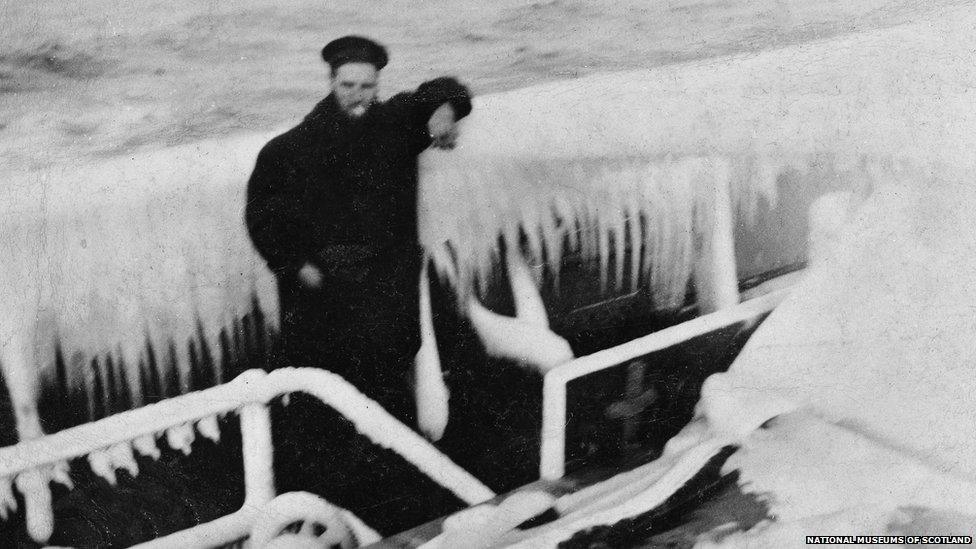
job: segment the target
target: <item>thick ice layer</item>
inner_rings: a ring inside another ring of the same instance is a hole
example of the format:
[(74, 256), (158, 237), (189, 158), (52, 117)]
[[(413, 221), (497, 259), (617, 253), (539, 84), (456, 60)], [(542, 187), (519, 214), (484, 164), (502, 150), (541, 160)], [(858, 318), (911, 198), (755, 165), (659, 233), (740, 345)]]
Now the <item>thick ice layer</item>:
[[(975, 8), (955, 11), (942, 21), (913, 25), (744, 58), (728, 93), (717, 87), (683, 105), (690, 120), (684, 134), (676, 131), (682, 120), (663, 117), (675, 133), (661, 135), (663, 146), (694, 152), (697, 146), (733, 153), (737, 138), (746, 146), (785, 154), (827, 151), (826, 163), (839, 166), (861, 157), (867, 162), (840, 176), (864, 176), (874, 190), (829, 250), (818, 249), (818, 258), (799, 287), (759, 328), (728, 373), (710, 377), (703, 389), (697, 419), (669, 443), (661, 459), (556, 503), (562, 518), (535, 530), (498, 535), (499, 546), (552, 547), (586, 527), (617, 522), (660, 506), (725, 446), (738, 447), (723, 469), (738, 472), (740, 488), (762, 495), (779, 523), (728, 539), (730, 546), (797, 546), (805, 535), (844, 532), (882, 533), (906, 507), (919, 506), (946, 520), (972, 520), (976, 490), (976, 376), (972, 375), (976, 358), (976, 192), (974, 162), (976, 65)], [(677, 93), (720, 81), (723, 67), (703, 65), (669, 73), (676, 97), (664, 99), (672, 106), (686, 100)], [(553, 151), (573, 151), (574, 144), (566, 131), (553, 138)], [(724, 99), (729, 110), (723, 118), (702, 116)], [(917, 526), (888, 533), (930, 534)], [(623, 133), (640, 131), (623, 125)]]
[[(838, 532), (826, 526), (846, 525), (846, 532), (878, 534), (933, 533), (894, 525), (904, 509), (920, 508), (939, 517), (976, 517), (976, 442), (973, 437), (976, 414), (973, 331), (976, 327), (976, 230), (976, 195), (969, 172), (907, 170), (883, 185), (860, 208), (832, 249), (810, 268), (802, 283), (759, 327), (728, 373), (711, 376), (703, 389), (695, 420), (669, 442), (660, 459), (555, 502), (561, 518), (531, 531), (494, 532), (499, 546), (552, 547), (581, 531), (599, 525), (612, 525), (658, 508), (695, 476), (723, 448), (736, 448), (721, 469), (737, 475), (739, 489), (763, 500), (774, 523), (722, 540), (729, 547), (799, 546), (804, 536)], [(797, 537), (785, 544), (777, 543), (788, 535)]]
[[(490, 268), (496, 242), (485, 235), (501, 235), (509, 245), (516, 244), (523, 229), (535, 259), (558, 263), (564, 237), (607, 267), (614, 257), (617, 281), (638, 279), (638, 271), (624, 272), (625, 235), (644, 224), (643, 237), (629, 246), (634, 270), (642, 253), (653, 260), (651, 285), (674, 301), (687, 281), (694, 229), (707, 221), (693, 218), (718, 181), (728, 181), (744, 215), (752, 212), (760, 196), (775, 197), (777, 179), (782, 175), (805, 176), (812, 184), (835, 179), (847, 187), (868, 184), (888, 170), (878, 161), (892, 158), (920, 165), (974, 166), (975, 77), (971, 10), (955, 10), (937, 23), (924, 22), (764, 52), (554, 83), (478, 98), (472, 115), (464, 121), (457, 152), (430, 151), (424, 158), (421, 237), (443, 272), (455, 277), (462, 290)], [(577, 225), (585, 229), (579, 243), (571, 241)]]
[[(55, 340), (61, 341), (74, 385), (86, 384), (72, 355), (77, 352), (88, 358), (97, 353), (119, 353), (131, 370), (127, 377), (138, 398), (138, 362), (148, 336), (156, 349), (166, 349), (170, 339), (185, 353), (185, 342), (200, 328), (213, 345), (220, 330), (250, 310), (252, 296), (256, 294), (269, 319), (277, 319), (274, 280), (252, 249), (243, 224), (245, 186), (256, 152), (267, 136), (253, 136), (163, 150), (130, 158), (118, 158), (82, 166), (66, 166), (52, 171), (15, 174), (3, 181), (0, 199), (0, 254), (4, 259), (0, 267), (0, 353), (15, 400), (30, 400), (30, 379), (39, 369), (52, 366)], [(180, 368), (188, 367), (188, 356), (176, 356)]]
[(863, 207), (829, 260), (811, 271), (803, 285), (760, 327), (728, 373), (707, 380), (700, 408), (714, 423), (744, 434), (781, 409), (803, 407), (829, 420), (842, 423), (950, 472), (976, 477), (976, 416), (975, 383), (976, 344), (971, 336), (976, 329), (976, 194), (970, 174), (918, 174), (881, 190)]

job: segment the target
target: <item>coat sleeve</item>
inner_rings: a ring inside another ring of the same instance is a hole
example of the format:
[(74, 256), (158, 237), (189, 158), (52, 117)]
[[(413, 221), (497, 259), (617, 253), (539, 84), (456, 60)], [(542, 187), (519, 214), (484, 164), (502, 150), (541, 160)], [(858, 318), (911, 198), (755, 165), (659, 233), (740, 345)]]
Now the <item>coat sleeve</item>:
[(311, 255), (310, 240), (311, 233), (304, 220), (301, 209), (301, 197), (297, 195), (297, 172), (289, 155), (280, 153), (273, 141), (262, 149), (258, 156), (255, 168), (248, 183), (248, 193), (245, 211), (245, 221), (254, 246), (267, 263), (270, 269), (278, 274), (298, 271)]
[(456, 117), (459, 120), (467, 116), (472, 111), (471, 96), (469, 90), (462, 84), (453, 78), (449, 77), (442, 77), (423, 83), (412, 96), (415, 104), (416, 113), (425, 123), (430, 117), (434, 111), (444, 103), (450, 103), (454, 109)]
[(416, 153), (431, 145), (427, 130), (427, 123), (435, 110), (445, 103), (451, 103), (458, 121), (466, 116), (472, 111), (471, 95), (467, 87), (451, 77), (442, 77), (423, 83), (416, 91), (401, 93), (391, 98), (388, 104), (393, 110), (403, 113), (403, 119), (411, 128), (411, 132), (416, 135), (418, 140)]

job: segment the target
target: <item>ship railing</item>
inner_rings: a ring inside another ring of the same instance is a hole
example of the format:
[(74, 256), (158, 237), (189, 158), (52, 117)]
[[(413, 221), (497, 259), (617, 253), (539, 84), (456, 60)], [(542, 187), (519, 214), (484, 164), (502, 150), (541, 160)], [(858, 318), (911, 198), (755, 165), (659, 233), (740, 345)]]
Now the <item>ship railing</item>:
[[(137, 475), (134, 454), (160, 456), (156, 441), (163, 436), (170, 447), (187, 451), (196, 434), (212, 439), (219, 439), (218, 418), (230, 413), (240, 414), (245, 494), (241, 509), (218, 519), (145, 543), (143, 547), (215, 547), (243, 541), (268, 504), (275, 498), (271, 425), (268, 404), (274, 399), (299, 391), (316, 397), (350, 420), (359, 432), (378, 445), (394, 451), (471, 506), (493, 498), (495, 493), (340, 377), (325, 370), (284, 368), (268, 373), (258, 370), (248, 370), (227, 384), (173, 398), (0, 449), (0, 507), (15, 508), (14, 487), (23, 494), (27, 531), (37, 542), (47, 540), (53, 532), (52, 501), (49, 482), (69, 484), (68, 461), (86, 457), (94, 473), (114, 482), (116, 469), (125, 469)], [(791, 288), (783, 288), (727, 308), (555, 367), (545, 374), (543, 388), (543, 415), (539, 472), (544, 481), (564, 477), (567, 415), (567, 384), (575, 379), (628, 362), (735, 324), (754, 321), (773, 310), (788, 294)]]
[(733, 306), (710, 313), (611, 348), (578, 358), (553, 368), (544, 374), (543, 389), (543, 414), (539, 473), (542, 480), (555, 480), (563, 477), (566, 472), (567, 387), (572, 380), (604, 370), (621, 366), (641, 357), (679, 345), (694, 338), (740, 323), (757, 320), (780, 304), (790, 291), (788, 287), (776, 290)]
[(219, 437), (218, 418), (229, 413), (240, 414), (245, 494), (243, 505), (239, 510), (215, 520), (145, 543), (143, 547), (213, 547), (236, 543), (245, 538), (265, 507), (275, 498), (271, 425), (268, 405), (274, 399), (296, 392), (304, 392), (317, 398), (350, 420), (359, 432), (376, 444), (396, 452), (423, 473), (471, 506), (496, 496), (490, 489), (339, 376), (323, 370), (307, 368), (284, 368), (269, 373), (250, 369), (226, 384), (172, 398), (0, 449), (0, 505), (6, 510), (17, 509), (14, 488), (23, 494), (27, 532), (34, 540), (44, 543), (52, 535), (54, 523), (50, 482), (57, 482), (71, 486), (68, 461), (86, 457), (93, 472), (114, 483), (116, 470), (125, 469), (138, 474), (134, 453), (159, 458), (158, 438), (164, 437), (170, 447), (187, 452), (196, 434), (215, 440)]

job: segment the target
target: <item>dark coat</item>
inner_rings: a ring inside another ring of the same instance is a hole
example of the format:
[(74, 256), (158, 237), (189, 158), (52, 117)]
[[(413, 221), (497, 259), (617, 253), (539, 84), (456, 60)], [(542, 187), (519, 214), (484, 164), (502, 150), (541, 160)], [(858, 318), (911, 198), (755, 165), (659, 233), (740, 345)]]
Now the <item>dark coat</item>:
[[(246, 223), (254, 244), (278, 279), (285, 365), (322, 367), (338, 373), (381, 402), (396, 407), (403, 405), (384, 402), (384, 392), (404, 392), (413, 357), (419, 347), (418, 277), (422, 258), (417, 235), (417, 156), (431, 144), (426, 124), (435, 109), (449, 101), (460, 119), (472, 110), (467, 89), (451, 78), (440, 78), (421, 85), (416, 92), (400, 94), (383, 103), (377, 103), (359, 120), (344, 115), (330, 94), (296, 127), (270, 141), (260, 153), (248, 187)], [(326, 276), (323, 290), (307, 291), (298, 285), (297, 272), (308, 261), (318, 266)]]

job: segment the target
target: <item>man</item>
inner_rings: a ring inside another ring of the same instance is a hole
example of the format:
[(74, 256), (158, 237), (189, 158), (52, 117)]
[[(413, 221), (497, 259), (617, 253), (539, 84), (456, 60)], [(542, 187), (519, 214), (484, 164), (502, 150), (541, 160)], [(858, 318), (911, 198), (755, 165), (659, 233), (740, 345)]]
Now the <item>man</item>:
[(421, 85), (416, 92), (399, 94), (385, 103), (377, 101), (378, 75), (388, 60), (386, 49), (369, 39), (350, 35), (326, 44), (321, 56), (331, 67), (331, 94), (318, 104), (301, 124), (270, 142), (262, 149), (249, 184), (246, 221), (255, 246), (278, 277), (283, 345), (287, 366), (318, 366), (342, 375), (406, 422), (412, 417), (407, 376), (419, 343), (418, 277), (422, 260), (417, 237), (417, 156), (429, 146), (451, 148), (456, 135), (455, 123), (472, 110), (467, 89), (451, 78), (440, 78)]
[[(407, 425), (413, 425), (414, 410), (409, 375), (420, 344), (419, 309), (419, 278), (422, 256), (417, 237), (417, 156), (428, 147), (452, 148), (458, 121), (472, 110), (468, 90), (452, 78), (440, 78), (424, 83), (415, 92), (398, 94), (384, 103), (377, 100), (379, 71), (388, 63), (387, 51), (369, 39), (349, 35), (327, 44), (321, 54), (331, 69), (330, 92), (299, 125), (269, 142), (261, 151), (249, 183), (246, 222), (255, 246), (277, 277), (280, 298), (282, 350), (278, 358), (281, 366), (320, 367), (341, 375)], [(278, 491), (303, 490), (314, 492), (357, 512), (380, 531), (390, 533), (438, 515), (405, 497), (383, 499), (395, 508), (368, 499), (367, 481), (407, 488), (393, 468), (375, 463), (381, 457), (344, 422), (324, 406), (299, 398), (284, 410), (274, 409)], [(378, 468), (384, 478), (374, 478)]]

